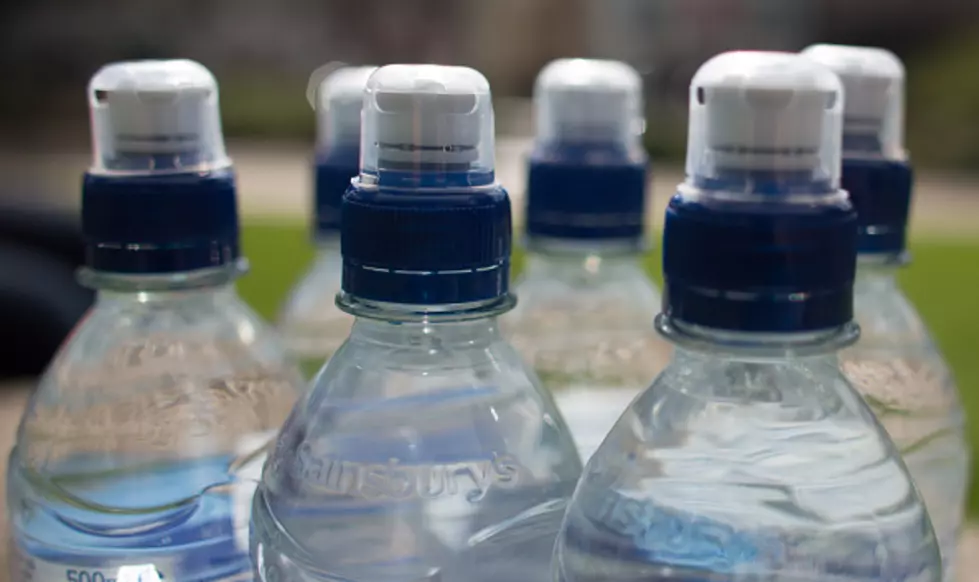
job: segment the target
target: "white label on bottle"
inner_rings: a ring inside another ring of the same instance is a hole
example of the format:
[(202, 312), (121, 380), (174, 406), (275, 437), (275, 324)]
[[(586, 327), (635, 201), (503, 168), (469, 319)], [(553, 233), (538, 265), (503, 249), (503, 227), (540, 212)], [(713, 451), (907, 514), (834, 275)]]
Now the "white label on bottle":
[(99, 566), (81, 566), (47, 561), (21, 554), (18, 558), (19, 567), (15, 572), (14, 582), (176, 582), (175, 568), (170, 560), (157, 560), (151, 563), (125, 563), (108, 561)]

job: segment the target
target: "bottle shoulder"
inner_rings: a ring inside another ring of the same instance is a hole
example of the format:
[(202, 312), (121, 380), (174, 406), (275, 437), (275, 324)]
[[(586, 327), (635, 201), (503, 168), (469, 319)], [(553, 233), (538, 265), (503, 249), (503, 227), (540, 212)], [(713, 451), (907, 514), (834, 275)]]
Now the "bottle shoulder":
[(17, 439), (23, 462), (48, 466), (56, 459), (65, 460), (97, 453), (107, 457), (202, 456), (234, 452), (249, 435), (268, 435), (284, 420), (304, 385), (298, 370), (287, 358), (276, 336), (247, 305), (231, 293), (214, 298), (171, 305), (128, 302), (99, 302), (86, 315), (60, 349), (43, 376), (24, 413)]
[(687, 352), (681, 352), (655, 379), (649, 388), (632, 406), (638, 413), (649, 412), (647, 427), (676, 427), (685, 422), (699, 422), (705, 417), (758, 416), (760, 420), (770, 419), (780, 422), (804, 422), (816, 419), (854, 419), (874, 427), (873, 418), (838, 367), (837, 359), (832, 356), (757, 360), (726, 357), (712, 357), (708, 354), (699, 354), (690, 358)]
[[(597, 531), (612, 531), (614, 543), (634, 548), (629, 553), (651, 562), (709, 568), (757, 568), (759, 573), (790, 573), (797, 568), (846, 563), (879, 544), (885, 532), (889, 548), (903, 557), (892, 565), (913, 567), (938, 565), (934, 536), (922, 504), (893, 444), (831, 360), (816, 363), (707, 361), (700, 366), (673, 363), (631, 404), (588, 464), (571, 505), (558, 552), (572, 569), (582, 548), (598, 552)], [(702, 549), (716, 544), (720, 563), (702, 564)], [(830, 546), (827, 536), (843, 536), (849, 541), (842, 547)]]
[(408, 333), (402, 342), (352, 336), (344, 343), (313, 382), (311, 389), (311, 401), (319, 397), (342, 398), (348, 395), (370, 399), (392, 395), (432, 392), (439, 385), (462, 388), (485, 385), (500, 391), (516, 391), (539, 392), (537, 380), (523, 363), (510, 343), (499, 337), (475, 337), (467, 341), (462, 338), (434, 337)]
[(293, 287), (281, 308), (279, 316), (280, 325), (285, 326), (298, 324), (304, 321), (317, 324), (323, 321), (350, 317), (335, 307), (335, 298), (341, 287), (342, 277), (342, 258), (336, 253), (325, 253), (318, 257)]
[(841, 365), (847, 376), (879, 415), (899, 411), (949, 411), (960, 415), (959, 398), (951, 370), (919, 314), (910, 301), (895, 287), (874, 293), (858, 293), (855, 299), (855, 314), (861, 329), (860, 339), (857, 343), (841, 352)]
[[(519, 536), (521, 546), (545, 568), (555, 534), (581, 472), (581, 463), (569, 433), (554, 405), (504, 341), (472, 336), (468, 343), (445, 333), (435, 342), (411, 333), (402, 341), (381, 341), (388, 333), (398, 334), (399, 325), (370, 324), (383, 338), (366, 341), (361, 333), (364, 322), (358, 319), (351, 337), (329, 362), (284, 425), (267, 462), (254, 500), (252, 536), (293, 562), (353, 577), (391, 578), (391, 572), (378, 573), (379, 550), (386, 564), (397, 563), (396, 577), (403, 577), (405, 563), (423, 563), (444, 574), (461, 564), (433, 532), (447, 531), (481, 555), (499, 556), (502, 532), (551, 532), (544, 536)], [(335, 539), (338, 531), (346, 532), (351, 543), (335, 544), (321, 541)], [(465, 572), (453, 569), (450, 579), (465, 579)], [(409, 550), (425, 560), (401, 558)], [(396, 551), (396, 562), (386, 556)]]
[(306, 375), (313, 375), (336, 350), (348, 336), (354, 318), (340, 309), (335, 304), (337, 294), (341, 288), (341, 256), (332, 253), (318, 258), (291, 291), (279, 311), (277, 325), (287, 350), (300, 361)]
[(132, 369), (148, 372), (193, 374), (206, 368), (209, 373), (230, 372), (242, 368), (273, 369), (287, 371), (291, 368), (275, 332), (246, 304), (233, 293), (196, 302), (161, 303), (115, 302), (97, 302), (76, 326), (59, 350), (42, 379), (41, 385), (63, 382), (66, 375), (76, 377), (84, 371), (99, 373), (114, 370), (125, 376), (125, 370)]
[(517, 306), (510, 319), (541, 309), (558, 309), (565, 306), (590, 312), (605, 312), (612, 314), (622, 311), (638, 314), (654, 316), (659, 312), (661, 305), (661, 292), (656, 285), (637, 265), (635, 268), (621, 270), (607, 275), (595, 276), (586, 272), (567, 274), (563, 277), (554, 277), (544, 273), (527, 272), (516, 282), (514, 291), (518, 298)]
[(354, 463), (391, 461), (416, 464), (464, 462), (505, 458), (527, 472), (527, 477), (549, 475), (563, 483), (576, 480), (581, 466), (567, 430), (554, 404), (508, 343), (500, 340), (448, 347), (408, 345), (387, 345), (350, 338), (313, 381), (311, 389), (283, 427), (268, 472), (272, 488), (289, 488), (278, 479), (292, 474), (293, 485), (318, 490), (318, 473), (309, 473), (307, 462), (329, 458)]
[(863, 288), (859, 285), (855, 288), (854, 303), (854, 315), (861, 328), (860, 345), (878, 348), (891, 346), (895, 349), (926, 349), (935, 347), (926, 325), (917, 310), (906, 296), (895, 286), (880, 288)]
[(654, 282), (636, 269), (634, 276), (580, 281), (530, 276), (517, 282), (514, 292), (517, 298), (516, 308), (501, 319), (507, 331), (542, 336), (573, 333), (578, 334), (596, 332), (636, 332), (656, 336), (652, 324), (662, 305), (662, 296)]
[(661, 296), (654, 283), (637, 269), (627, 280), (603, 280), (577, 285), (574, 281), (528, 278), (516, 286), (517, 307), (501, 319), (502, 328), (523, 356), (538, 372), (550, 390), (558, 390), (574, 386), (614, 386), (641, 389), (667, 364), (673, 347), (655, 331), (653, 322), (661, 307)]
[[(738, 465), (765, 451), (800, 459), (814, 455), (821, 443), (842, 455), (846, 446), (843, 441), (856, 435), (884, 456), (891, 455), (890, 444), (872, 414), (837, 367), (833, 358), (814, 358), (807, 361), (751, 361), (710, 358), (685, 359), (681, 357), (675, 359), (627, 409), (595, 456), (607, 464), (611, 460), (630, 471), (636, 471), (627, 460), (644, 449), (669, 451), (679, 459), (711, 458), (715, 463)], [(673, 477), (696, 478), (697, 472), (705, 469), (694, 464), (678, 463), (670, 473)]]

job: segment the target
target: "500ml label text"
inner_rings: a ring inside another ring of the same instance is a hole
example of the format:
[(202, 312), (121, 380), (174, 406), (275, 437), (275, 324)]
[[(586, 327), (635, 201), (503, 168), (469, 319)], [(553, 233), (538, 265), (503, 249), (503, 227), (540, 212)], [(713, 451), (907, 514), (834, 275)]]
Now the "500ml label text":
[(166, 582), (167, 578), (163, 574), (153, 566), (148, 565), (146, 566), (121, 566), (111, 578), (96, 570), (91, 571), (71, 569), (66, 570), (66, 578), (67, 582)]
[(333, 494), (352, 495), (369, 499), (384, 499), (405, 500), (413, 498), (432, 499), (462, 494), (470, 503), (483, 499), (491, 487), (514, 488), (531, 476), (529, 470), (521, 465), (513, 455), (493, 453), (490, 459), (441, 464), (407, 465), (394, 458), (383, 464), (369, 464), (316, 456), (307, 444), (300, 447), (292, 475), (309, 487)]
[(66, 577), (66, 582), (118, 582), (114, 574), (109, 577), (97, 570), (91, 571), (83, 570), (69, 569), (65, 571)]
[(138, 567), (134, 570), (123, 567), (110, 574), (106, 574), (98, 570), (70, 569), (65, 569), (65, 582), (165, 582), (166, 578), (163, 574), (154, 568)]

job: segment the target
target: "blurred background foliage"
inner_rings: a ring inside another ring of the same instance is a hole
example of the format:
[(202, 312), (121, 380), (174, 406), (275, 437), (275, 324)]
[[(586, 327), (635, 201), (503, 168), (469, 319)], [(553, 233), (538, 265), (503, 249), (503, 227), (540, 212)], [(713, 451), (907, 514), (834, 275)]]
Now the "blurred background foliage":
[(909, 88), (908, 145), (916, 163), (925, 168), (934, 167), (954, 168), (972, 171), (979, 170), (979, 50), (979, 26), (973, 26), (946, 38), (939, 38), (910, 59), (907, 64), (909, 71)]
[(649, 116), (648, 147), (653, 155), (666, 161), (681, 159), (685, 144), (686, 86), (697, 65), (713, 54), (733, 48), (796, 50), (817, 41), (879, 45), (892, 49), (907, 62), (909, 73), (909, 146), (920, 166), (971, 171), (979, 166), (979, 89), (979, 3), (959, 0), (737, 0), (357, 0), (281, 0), (273, 3), (256, 0), (92, 0), (72, 4), (57, 0), (13, 0), (0, 5), (0, 39), (9, 46), (0, 54), (7, 90), (0, 94), (1, 139), (78, 138), (86, 133), (86, 112), (78, 91), (101, 63), (118, 59), (184, 56), (199, 60), (214, 71), (221, 82), (225, 129), (229, 138), (311, 140), (314, 125), (305, 92), (310, 72), (325, 63), (444, 62), (472, 65), (487, 73), (498, 99), (528, 99), (536, 70), (557, 56), (613, 57), (629, 61), (645, 75)]

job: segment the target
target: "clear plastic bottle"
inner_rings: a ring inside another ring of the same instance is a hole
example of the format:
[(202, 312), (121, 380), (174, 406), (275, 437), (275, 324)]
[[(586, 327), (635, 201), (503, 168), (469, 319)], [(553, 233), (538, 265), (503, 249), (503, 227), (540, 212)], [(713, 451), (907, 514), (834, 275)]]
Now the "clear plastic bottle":
[(855, 287), (855, 314), (862, 330), (860, 342), (841, 354), (844, 373), (863, 395), (904, 456), (905, 461), (928, 508), (942, 550), (946, 581), (954, 580), (956, 548), (965, 510), (971, 454), (964, 430), (964, 415), (951, 374), (919, 315), (900, 290), (894, 275), (907, 261), (905, 242), (912, 190), (912, 171), (903, 142), (904, 66), (896, 56), (883, 49), (818, 44), (805, 50), (802, 54), (833, 69), (841, 79), (847, 97), (844, 117), (842, 183), (857, 210), (860, 233), (857, 277)]
[(687, 177), (668, 207), (664, 237), (665, 312), (657, 318), (657, 329), (677, 346), (673, 360), (647, 391), (632, 403), (585, 468), (555, 548), (555, 581), (728, 581), (857, 582), (941, 581), (941, 560), (930, 520), (895, 447), (839, 368), (835, 351), (855, 341), (859, 328), (851, 321), (857, 233), (855, 213), (838, 185), (842, 88), (832, 72), (796, 54), (738, 52), (719, 55), (702, 66), (692, 81)]
[(500, 333), (495, 319), (514, 305), (508, 287), (510, 244), (510, 206), (506, 192), (495, 182), (493, 158), (493, 119), (489, 85), (479, 72), (461, 67), (393, 65), (379, 69), (370, 79), (365, 95), (361, 174), (343, 200), (342, 243), (344, 274), (338, 305), (356, 317), (351, 334), (315, 380), (311, 391), (292, 413), (265, 468), (254, 502), (251, 545), (258, 578), (265, 581), (504, 580), (546, 581), (554, 539), (581, 468), (572, 439), (553, 402)]
[(308, 378), (314, 376), (349, 334), (352, 318), (335, 306), (335, 298), (340, 289), (342, 263), (339, 244), (339, 212), (342, 196), (359, 170), (360, 127), (363, 92), (369, 77), (377, 67), (343, 67), (332, 72), (320, 81), (315, 74), (311, 82), (310, 98), (317, 115), (317, 138), (314, 175), (315, 196), (312, 229), (317, 250), (314, 263), (290, 294), (281, 311), (278, 324), (288, 351)]
[(665, 365), (672, 350), (655, 332), (652, 323), (661, 306), (660, 292), (644, 271), (647, 159), (640, 140), (644, 126), (640, 75), (622, 62), (563, 58), (544, 67), (535, 85), (537, 136), (529, 167), (526, 234), (527, 262), (515, 290), (520, 302), (503, 321), (505, 331), (554, 396), (571, 429), (582, 458), (587, 461), (624, 409)]
[(7, 476), (7, 506), (12, 532), (11, 579), (16, 582), (92, 582), (223, 581), (252, 579), (247, 540), (251, 496), (268, 446), (299, 394), (302, 379), (271, 332), (238, 297), (232, 283), (248, 264), (238, 255), (238, 228), (233, 171), (222, 142), (215, 80), (203, 66), (190, 61), (140, 61), (107, 65), (94, 76), (89, 87), (96, 158), (83, 186), (83, 218), (88, 264), (79, 274), (83, 283), (98, 289), (97, 302), (58, 352), (30, 401), (21, 421)]

